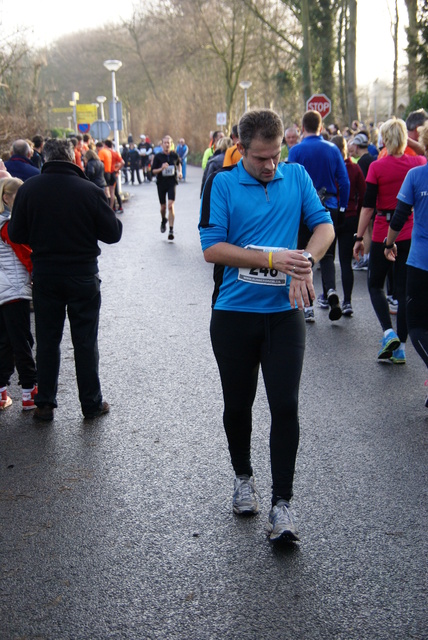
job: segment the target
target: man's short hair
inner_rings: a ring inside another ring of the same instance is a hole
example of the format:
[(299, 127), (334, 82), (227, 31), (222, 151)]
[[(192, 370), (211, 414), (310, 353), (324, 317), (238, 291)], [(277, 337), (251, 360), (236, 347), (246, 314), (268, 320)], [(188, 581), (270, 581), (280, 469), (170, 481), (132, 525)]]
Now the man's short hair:
[(113, 144), (111, 140), (110, 139), (106, 139), (105, 141), (104, 139), (104, 145), (111, 149), (113, 148)]
[(44, 140), (42, 136), (40, 135), (35, 135), (32, 139), (33, 144), (35, 148), (40, 148), (42, 145)]
[(306, 132), (312, 134), (318, 134), (322, 127), (322, 118), (319, 112), (311, 110), (305, 113), (302, 119), (302, 125)]
[(246, 112), (241, 118), (238, 125), (239, 140), (245, 150), (249, 149), (251, 143), (254, 138), (261, 138), (265, 140), (272, 141), (280, 138), (282, 141), (284, 134), (284, 126), (282, 121), (278, 114), (269, 109), (259, 109)]
[(26, 157), (29, 155), (31, 150), (29, 145), (27, 141), (22, 139), (17, 139), (19, 140), (14, 141), (12, 147), (12, 154), (14, 155), (18, 155)]
[(75, 157), (73, 144), (70, 140), (62, 139), (50, 139), (45, 143), (44, 148), (44, 154), (46, 162), (53, 161), (61, 161), (74, 162)]
[(238, 130), (238, 125), (236, 124), (234, 124), (231, 129), (231, 137), (235, 137), (237, 138), (239, 137)]
[(408, 131), (415, 131), (418, 127), (423, 126), (428, 119), (428, 115), (422, 107), (421, 109), (411, 112), (407, 118), (406, 122), (406, 126)]

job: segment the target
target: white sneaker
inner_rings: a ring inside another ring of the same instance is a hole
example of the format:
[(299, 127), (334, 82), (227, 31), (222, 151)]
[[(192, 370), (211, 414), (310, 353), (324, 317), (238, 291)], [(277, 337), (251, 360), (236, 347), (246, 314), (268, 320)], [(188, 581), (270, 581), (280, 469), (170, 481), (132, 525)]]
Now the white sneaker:
[(234, 513), (239, 514), (257, 514), (259, 510), (259, 506), (257, 498), (258, 493), (255, 487), (254, 477), (246, 475), (236, 476), (234, 483), (233, 508)]
[(270, 540), (274, 541), (281, 540), (285, 540), (298, 541), (299, 539), (296, 525), (288, 504), (285, 500), (281, 500), (274, 506), (273, 506), (269, 514), (269, 524)]

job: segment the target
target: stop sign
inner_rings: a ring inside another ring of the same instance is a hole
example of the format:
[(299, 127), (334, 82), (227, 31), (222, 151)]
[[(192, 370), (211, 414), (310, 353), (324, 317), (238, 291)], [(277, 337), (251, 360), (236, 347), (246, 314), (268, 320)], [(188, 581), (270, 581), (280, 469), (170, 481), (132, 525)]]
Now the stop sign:
[(318, 111), (323, 118), (327, 117), (331, 110), (331, 102), (329, 98), (324, 94), (313, 94), (306, 104), (307, 111), (311, 110)]

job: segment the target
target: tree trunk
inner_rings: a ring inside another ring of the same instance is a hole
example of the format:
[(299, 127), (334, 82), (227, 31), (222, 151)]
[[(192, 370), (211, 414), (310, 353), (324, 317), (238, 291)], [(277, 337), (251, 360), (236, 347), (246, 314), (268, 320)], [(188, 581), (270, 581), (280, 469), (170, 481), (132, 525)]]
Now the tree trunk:
[(359, 120), (357, 92), (356, 63), (356, 40), (357, 18), (357, 0), (348, 0), (349, 18), (347, 23), (346, 42), (346, 85), (347, 107), (349, 122), (355, 120)]
[(301, 7), (301, 20), (303, 40), (303, 45), (301, 53), (301, 64), (303, 84), (303, 94), (305, 105), (307, 100), (311, 97), (313, 92), (312, 85), (311, 49), (310, 23), (309, 22), (309, 9), (308, 0), (302, 0)]
[(391, 25), (391, 30), (393, 35), (394, 49), (393, 81), (392, 102), (392, 114), (396, 114), (397, 110), (397, 98), (398, 76), (398, 29), (399, 21), (398, 4), (398, 0), (395, 0), (395, 21)]
[(344, 60), (342, 42), (346, 33), (346, 0), (344, 0), (339, 16), (338, 26), (337, 49), (337, 57), (339, 73), (339, 105), (340, 111), (343, 115), (347, 123), (349, 119), (347, 110), (347, 106), (345, 94), (345, 79)]
[[(408, 45), (413, 45), (417, 43), (418, 39), (417, 3), (417, 0), (405, 0), (407, 10), (408, 14), (409, 26), (407, 30)], [(408, 93), (409, 101), (411, 100), (417, 91), (417, 57), (414, 49), (412, 46), (407, 49), (408, 61), (408, 65), (407, 69), (408, 73)]]

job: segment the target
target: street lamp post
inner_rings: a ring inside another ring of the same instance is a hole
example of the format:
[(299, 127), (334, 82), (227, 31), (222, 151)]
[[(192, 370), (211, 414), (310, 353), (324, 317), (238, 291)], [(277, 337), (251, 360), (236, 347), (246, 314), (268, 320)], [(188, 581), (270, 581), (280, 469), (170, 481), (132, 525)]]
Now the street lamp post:
[[(117, 102), (116, 87), (115, 72), (119, 70), (122, 65), (122, 62), (118, 60), (106, 60), (103, 64), (106, 69), (112, 73), (112, 89), (113, 111), (113, 128), (115, 148), (116, 152), (119, 152), (119, 135), (118, 131), (117, 110)], [(121, 173), (119, 170), (118, 175), (118, 190), (121, 194)]]
[(97, 96), (97, 102), (99, 103), (100, 109), (100, 114), (101, 118), (99, 118), (103, 121), (105, 120), (104, 113), (104, 103), (106, 100), (107, 99), (106, 96)]
[(240, 81), (239, 85), (244, 91), (244, 112), (246, 113), (248, 109), (247, 96), (247, 90), (252, 86), (252, 82), (250, 81)]

